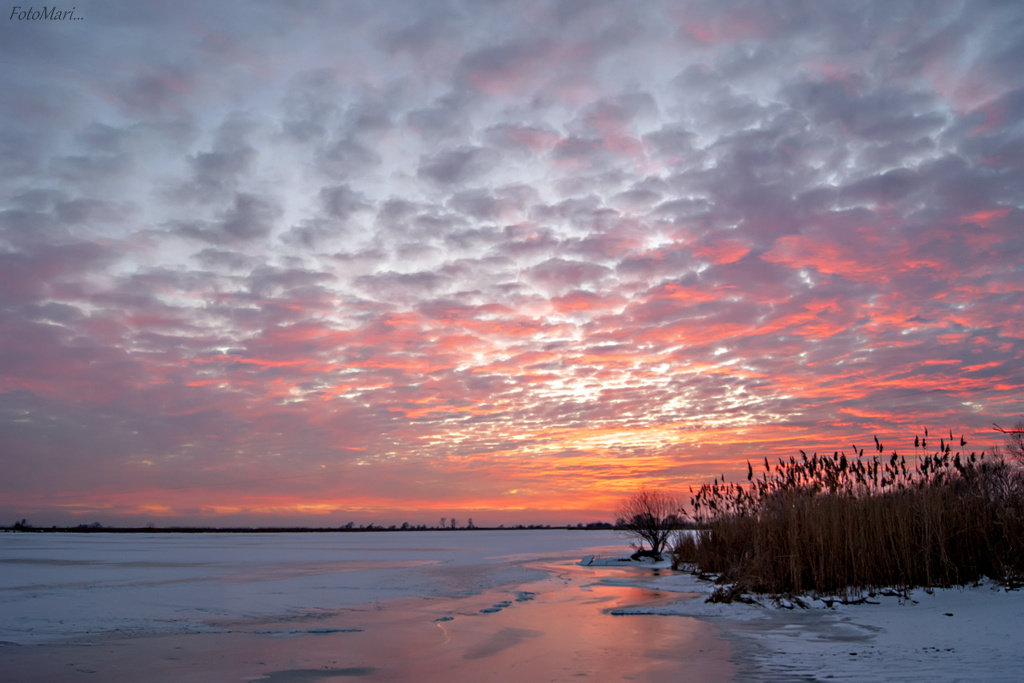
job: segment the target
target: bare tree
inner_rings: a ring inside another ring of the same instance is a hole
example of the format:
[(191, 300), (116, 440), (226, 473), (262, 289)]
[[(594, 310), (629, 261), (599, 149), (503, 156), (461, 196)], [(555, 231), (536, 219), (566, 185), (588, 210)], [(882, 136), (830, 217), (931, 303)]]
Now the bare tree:
[[(645, 555), (659, 558), (671, 535), (680, 526), (682, 505), (676, 497), (667, 493), (642, 488), (627, 498), (619, 505), (617, 526), (628, 532), (637, 539), (638, 551), (637, 556)], [(645, 543), (649, 546), (649, 550), (644, 550)]]

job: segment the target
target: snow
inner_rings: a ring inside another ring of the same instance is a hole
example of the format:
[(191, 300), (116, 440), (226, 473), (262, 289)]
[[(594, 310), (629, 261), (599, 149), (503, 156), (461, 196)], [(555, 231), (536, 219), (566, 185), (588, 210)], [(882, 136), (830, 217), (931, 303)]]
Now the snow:
[[(859, 606), (806, 598), (807, 608), (764, 600), (758, 605), (706, 603), (715, 586), (690, 574), (672, 571), (666, 562), (630, 562), (627, 538), (608, 531), (512, 530), (381, 533), (249, 534), (0, 534), (0, 638), (9, 654), (30, 645), (91, 644), (111, 635), (134, 642), (163, 635), (202, 634), (201, 638), (248, 636), (289, 640), (369, 637), (374, 614), (388, 615), (395, 633), (406, 627), (394, 610), (410, 609), (451, 647), (463, 650), (441, 651), (436, 643), (424, 641), (422, 658), (443, 657), (450, 666), (516, 666), (515, 657), (532, 657), (538, 667), (550, 665), (541, 653), (548, 638), (562, 649), (576, 647), (580, 639), (565, 640), (565, 629), (589, 629), (587, 638), (625, 638), (627, 632), (600, 631), (602, 623), (620, 629), (632, 619), (646, 619), (642, 637), (664, 639), (664, 647), (649, 649), (644, 657), (667, 670), (680, 665), (670, 657), (680, 638), (705, 638), (686, 657), (731, 659), (728, 670), (709, 663), (705, 677), (747, 679), (942, 680), (1019, 680), (1024, 641), (1024, 591), (1008, 591), (991, 583), (961, 588), (912, 591), (907, 597), (878, 594)], [(621, 672), (640, 680), (655, 680), (651, 670)], [(337, 618), (339, 611), (352, 609), (363, 621)], [(724, 639), (729, 646), (716, 649), (707, 643)], [(410, 629), (411, 638), (423, 640), (427, 634)], [(556, 622), (563, 611), (572, 621)], [(86, 649), (99, 658), (99, 647)], [(578, 657), (594, 656), (582, 648)]]
[[(1024, 591), (1006, 589), (989, 581), (970, 586), (939, 589), (915, 589), (905, 595), (893, 590), (878, 591), (859, 604), (844, 604), (837, 598), (799, 598), (804, 608), (790, 600), (753, 596), (758, 604), (706, 602), (716, 586), (691, 574), (667, 570), (668, 562), (661, 562), (658, 576), (607, 579), (618, 583), (637, 585), (687, 597), (616, 610), (612, 614), (625, 615), (651, 614), (700, 618), (717, 626), (737, 645), (735, 659), (741, 678), (884, 681), (914, 680), (973, 681), (1022, 681), (1021, 658), (1024, 653)], [(615, 557), (602, 563), (614, 566)], [(607, 558), (594, 558), (593, 566)]]

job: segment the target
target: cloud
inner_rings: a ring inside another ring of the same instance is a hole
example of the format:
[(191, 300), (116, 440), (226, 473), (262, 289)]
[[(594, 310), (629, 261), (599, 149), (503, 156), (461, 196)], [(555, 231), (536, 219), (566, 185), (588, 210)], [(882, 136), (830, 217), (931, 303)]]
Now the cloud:
[(372, 206), (367, 202), (362, 194), (354, 191), (346, 185), (338, 185), (321, 189), (319, 194), (327, 216), (344, 221), (359, 211), (368, 209)]
[(64, 284), (111, 262), (114, 257), (109, 250), (98, 244), (90, 242), (76, 242), (64, 244), (41, 244), (24, 251), (7, 252), (0, 255), (3, 267), (0, 271), (0, 295), (9, 306), (47, 300)]
[(217, 133), (217, 138), (212, 150), (192, 155), (189, 160), (194, 177), (188, 189), (202, 197), (215, 197), (235, 188), (244, 173), (251, 168), (258, 153), (246, 140), (252, 128), (243, 121), (233, 120), (223, 123)]
[(551, 293), (560, 292), (570, 288), (577, 288), (585, 284), (590, 284), (600, 280), (609, 271), (606, 267), (591, 263), (580, 261), (570, 261), (559, 258), (551, 258), (531, 268), (528, 276)]
[(493, 96), (497, 95), (524, 94), (545, 72), (545, 66), (554, 55), (551, 44), (543, 40), (528, 40), (524, 41), (511, 41), (483, 48), (468, 54), (460, 61), (460, 78), (473, 88), (485, 94)]
[(485, 131), (488, 143), (505, 151), (527, 155), (531, 154), (542, 153), (553, 147), (559, 140), (559, 136), (556, 131), (542, 127), (517, 125), (513, 123), (504, 123), (493, 126)]
[(219, 212), (218, 220), (211, 222), (202, 222), (190, 221), (174, 226), (180, 234), (218, 244), (244, 242), (268, 237), (276, 226), (276, 220), (281, 214), (280, 209), (267, 200), (249, 193), (239, 192), (233, 196), (232, 206)]
[(1021, 205), (1024, 105), (1019, 10), (1012, 2), (920, 7), (891, 4), (790, 6), (740, 2), (651, 3), (627, 8), (609, 2), (433, 5), (403, 2), (334, 6), (216, 5), (197, 34), (194, 6), (130, 6), (104, 19), (116, 41), (97, 41), (93, 32), (5, 33), (0, 116), (0, 451), (24, 454), (10, 470), (2, 507), (9, 515), (59, 519), (61, 509), (125, 515), (155, 503), (175, 520), (229, 509), (237, 520), (301, 513), (307, 503), (380, 520), (390, 509), (456, 512), (484, 506), (507, 524), (528, 513), (559, 522), (564, 511), (608, 509), (640, 480), (673, 491), (719, 474), (742, 476), (750, 452), (772, 457), (880, 438), (898, 440), (923, 425), (975, 433), (981, 450), (989, 422), (1011, 422), (1022, 412)]
[(151, 115), (177, 110), (179, 103), (195, 89), (192, 73), (178, 66), (168, 65), (138, 74), (122, 85), (117, 94), (122, 106), (129, 111)]
[(418, 176), (439, 185), (450, 185), (459, 184), (470, 179), (475, 179), (487, 173), (493, 166), (496, 160), (493, 154), (485, 148), (469, 146), (465, 146), (450, 150), (444, 150), (432, 155), (428, 155), (421, 159), (417, 172)]
[(466, 117), (467, 99), (455, 93), (449, 93), (437, 99), (433, 106), (410, 111), (406, 116), (406, 121), (410, 129), (419, 135), (429, 139), (462, 138), (469, 131), (469, 123)]

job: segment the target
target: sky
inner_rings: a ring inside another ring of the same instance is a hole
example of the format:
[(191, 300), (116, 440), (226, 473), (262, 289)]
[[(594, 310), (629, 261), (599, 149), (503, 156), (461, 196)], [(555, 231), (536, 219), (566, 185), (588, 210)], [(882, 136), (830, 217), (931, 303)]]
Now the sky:
[(679, 494), (714, 477), (745, 479), (746, 461), (865, 447), (877, 434), (887, 450), (912, 454), (915, 434), (965, 434), (970, 451), (1000, 443), (991, 423), (1012, 425), (1024, 414), (1024, 7), (1011, 2), (608, 2), (596, 1), (79, 2), (69, 18), (35, 21), (12, 10), (0, 34), (0, 516), (49, 523), (435, 523), (442, 516), (484, 524), (571, 523), (612, 519), (619, 500), (642, 485)]

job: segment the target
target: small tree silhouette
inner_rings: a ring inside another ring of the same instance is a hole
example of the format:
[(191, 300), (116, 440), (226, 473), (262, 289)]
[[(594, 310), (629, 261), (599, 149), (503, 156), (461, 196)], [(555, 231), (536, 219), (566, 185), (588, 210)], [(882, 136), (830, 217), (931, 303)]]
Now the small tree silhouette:
[[(682, 506), (677, 498), (667, 493), (642, 488), (621, 502), (618, 512), (617, 526), (629, 533), (637, 539), (638, 553), (659, 558), (671, 535), (680, 526)], [(649, 546), (649, 550), (644, 550), (645, 543)]]
[(1024, 421), (1018, 421), (1013, 429), (1005, 429), (996, 424), (993, 425), (995, 430), (1006, 435), (1007, 440), (1004, 449), (1006, 455), (1024, 464)]

